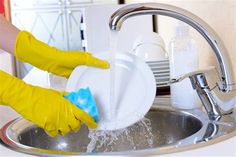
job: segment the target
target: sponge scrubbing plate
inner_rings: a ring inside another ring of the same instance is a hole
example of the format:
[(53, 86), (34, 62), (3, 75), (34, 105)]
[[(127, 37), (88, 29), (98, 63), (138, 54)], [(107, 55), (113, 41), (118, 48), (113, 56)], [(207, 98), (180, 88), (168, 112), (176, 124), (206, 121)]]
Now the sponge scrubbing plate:
[(99, 113), (97, 108), (96, 103), (93, 97), (89, 88), (88, 87), (84, 89), (82, 88), (77, 91), (69, 93), (69, 94), (64, 95), (64, 98), (68, 99), (70, 102), (74, 104), (78, 107), (86, 112), (92, 117), (93, 117), (96, 122), (100, 121), (99, 120)]

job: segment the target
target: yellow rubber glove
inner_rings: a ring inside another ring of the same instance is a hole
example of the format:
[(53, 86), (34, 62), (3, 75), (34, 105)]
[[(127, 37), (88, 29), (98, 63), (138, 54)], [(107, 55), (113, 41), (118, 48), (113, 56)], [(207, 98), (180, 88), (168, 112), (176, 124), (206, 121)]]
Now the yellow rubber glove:
[(97, 67), (102, 68), (109, 68), (109, 64), (107, 61), (101, 60), (92, 56), (90, 53), (79, 51), (62, 51), (57, 49), (53, 47), (51, 47), (35, 38), (28, 32), (24, 31), (20, 31), (18, 35), (17, 36), (15, 44), (15, 56), (21, 61), (29, 63), (41, 69), (57, 75), (63, 76), (68, 78), (75, 67), (79, 65), (85, 65)]
[(47, 133), (52, 136), (56, 136), (58, 133), (64, 135), (71, 131), (75, 131), (79, 129), (81, 122), (85, 123), (88, 127), (96, 129), (97, 125), (93, 118), (89, 116), (86, 112), (82, 111), (63, 97), (63, 93), (50, 89), (43, 88), (27, 84), (21, 80), (6, 73), (0, 70), (0, 104), (4, 104), (11, 107), (20, 114), (26, 119), (31, 121), (36, 124), (40, 127), (44, 128)]

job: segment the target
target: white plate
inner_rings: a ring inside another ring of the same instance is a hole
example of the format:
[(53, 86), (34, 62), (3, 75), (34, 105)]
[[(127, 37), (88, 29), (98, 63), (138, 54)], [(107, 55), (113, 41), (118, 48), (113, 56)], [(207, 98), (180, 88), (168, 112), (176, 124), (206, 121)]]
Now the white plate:
[[(154, 76), (151, 70), (146, 63), (134, 55), (129, 53), (117, 53), (115, 58), (116, 62), (115, 67), (115, 96), (116, 110), (115, 110), (117, 114), (115, 119), (111, 120), (110, 117), (111, 110), (110, 109), (110, 69), (102, 69), (84, 66), (80, 66), (76, 68), (72, 73), (68, 81), (67, 88), (68, 92), (75, 91), (81, 88), (89, 87), (91, 91), (95, 98), (100, 114), (100, 120), (98, 124), (98, 130), (113, 130), (123, 128), (133, 124), (143, 118), (150, 108), (154, 101), (156, 93), (156, 84)], [(109, 60), (109, 54), (97, 55), (97, 57)]]

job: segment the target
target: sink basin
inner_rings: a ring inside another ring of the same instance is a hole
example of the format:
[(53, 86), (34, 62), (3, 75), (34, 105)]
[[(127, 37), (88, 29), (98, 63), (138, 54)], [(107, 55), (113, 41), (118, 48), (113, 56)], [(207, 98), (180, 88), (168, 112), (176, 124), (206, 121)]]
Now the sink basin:
[[(181, 151), (182, 148), (186, 149), (186, 147), (200, 143), (205, 143), (216, 136), (219, 131), (219, 126), (209, 125), (212, 123), (207, 122), (207, 116), (201, 111), (188, 112), (186, 111), (181, 111), (165, 106), (156, 106), (154, 105), (143, 120), (125, 129), (123, 129), (106, 133), (100, 131), (88, 130), (87, 126), (82, 126), (78, 132), (69, 134), (65, 136), (58, 136), (53, 138), (49, 136), (41, 129), (25, 119), (19, 118), (8, 123), (2, 128), (0, 136), (3, 144), (8, 147), (14, 150), (35, 155), (56, 154), (65, 154), (70, 155), (87, 154), (91, 152), (98, 154), (105, 154), (114, 153), (118, 154), (139, 153), (161, 154), (170, 152)], [(232, 133), (235, 129), (235, 124), (234, 127), (230, 126)], [(224, 132), (230, 130), (227, 127)], [(199, 114), (203, 114), (200, 116), (205, 118), (200, 118)], [(115, 134), (117, 135), (115, 137), (111, 136)], [(222, 125), (226, 125), (223, 122)], [(235, 123), (231, 123), (232, 126)]]

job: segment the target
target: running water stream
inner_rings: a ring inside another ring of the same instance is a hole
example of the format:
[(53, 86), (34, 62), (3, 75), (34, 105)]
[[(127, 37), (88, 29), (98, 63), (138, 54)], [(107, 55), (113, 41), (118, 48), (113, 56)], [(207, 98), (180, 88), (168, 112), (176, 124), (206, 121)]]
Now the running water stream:
[[(126, 150), (128, 145), (130, 148), (127, 149), (133, 150), (137, 149), (138, 146), (146, 146), (149, 148), (151, 148), (153, 144), (153, 137), (151, 125), (151, 121), (147, 118), (143, 118), (142, 120), (131, 126), (123, 129), (115, 130), (111, 131), (107, 130), (95, 130), (91, 129), (89, 130), (89, 134), (90, 142), (87, 147), (87, 152), (109, 152)], [(116, 75), (116, 66), (115, 64), (117, 48), (118, 38), (118, 32), (112, 32), (111, 30), (110, 37), (110, 51), (109, 49), (110, 54), (109, 58), (110, 62), (110, 89), (109, 107), (110, 109), (109, 116), (107, 117), (109, 121), (115, 121), (117, 120), (116, 105), (118, 105), (116, 100), (115, 81)]]
[(115, 64), (116, 56), (117, 47), (118, 39), (118, 32), (111, 31), (110, 36), (110, 54), (110, 72), (110, 96), (109, 103), (110, 109), (109, 120), (117, 121), (116, 120), (116, 105), (115, 86), (116, 69), (116, 62)]

